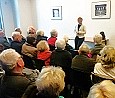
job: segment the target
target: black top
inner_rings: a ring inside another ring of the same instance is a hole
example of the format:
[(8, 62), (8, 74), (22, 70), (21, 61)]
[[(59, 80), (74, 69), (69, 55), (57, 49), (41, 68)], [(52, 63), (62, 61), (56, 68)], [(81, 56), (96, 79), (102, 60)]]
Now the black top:
[(78, 25), (78, 32), (79, 30), (79, 29), (81, 25), (79, 23)]

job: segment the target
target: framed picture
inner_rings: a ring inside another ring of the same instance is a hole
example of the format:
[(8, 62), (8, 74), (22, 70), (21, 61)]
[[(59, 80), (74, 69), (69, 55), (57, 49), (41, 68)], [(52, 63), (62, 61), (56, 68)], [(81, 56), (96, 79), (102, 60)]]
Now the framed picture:
[(110, 19), (111, 15), (111, 1), (109, 0), (108, 1), (104, 1), (92, 2), (92, 3), (91, 9), (92, 7), (91, 12), (92, 19)]
[(51, 19), (54, 20), (62, 20), (62, 6), (55, 6), (51, 7)]

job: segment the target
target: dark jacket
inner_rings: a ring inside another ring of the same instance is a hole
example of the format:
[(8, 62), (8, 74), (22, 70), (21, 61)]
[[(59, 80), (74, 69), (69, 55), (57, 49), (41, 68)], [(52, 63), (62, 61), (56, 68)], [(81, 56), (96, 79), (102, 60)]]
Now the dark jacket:
[(17, 53), (18, 52), (20, 54), (21, 54), (22, 46), (24, 43), (24, 42), (12, 41), (11, 44), (11, 48), (15, 49)]
[(71, 53), (66, 50), (57, 49), (53, 51), (51, 55), (50, 64), (51, 65), (55, 66), (59, 66), (62, 67), (62, 68), (64, 71), (66, 75), (65, 80), (66, 83), (68, 84), (71, 80), (70, 79), (71, 67), (72, 57)]
[(42, 40), (46, 40), (47, 42), (47, 38), (49, 37), (45, 36), (38, 35), (37, 38), (37, 43)]
[(50, 61), (51, 63), (50, 64), (52, 65), (59, 66), (63, 68), (70, 68), (71, 66), (72, 58), (71, 53), (65, 50), (57, 49), (52, 52)]
[(96, 62), (92, 59), (87, 57), (86, 55), (79, 55), (75, 56), (72, 60), (72, 69), (73, 75), (72, 73), (73, 77), (72, 75), (73, 78), (72, 78), (74, 86), (76, 87), (76, 86), (82, 90), (85, 90), (86, 95), (88, 95), (89, 90), (92, 85), (91, 78), (90, 77), (91, 73), (94, 69), (94, 66)]
[(92, 55), (96, 55), (100, 53), (100, 49), (101, 51), (104, 46), (101, 44), (95, 44), (94, 48), (91, 49), (91, 51)]
[(10, 45), (7, 40), (6, 37), (0, 37), (0, 45), (1, 43), (4, 47), (4, 49), (6, 49), (10, 48)]
[(91, 58), (89, 58), (85, 55), (76, 55), (72, 60), (72, 67), (71, 65), (72, 69), (73, 69), (87, 73), (91, 73), (94, 69), (94, 67), (96, 62)]
[(9, 74), (11, 75), (6, 75), (2, 77), (1, 81), (0, 90), (0, 98), (21, 98), (21, 97), (30, 83), (31, 83), (29, 79), (27, 79), (24, 75), (16, 74)]
[(45, 92), (45, 90), (39, 92), (37, 89), (37, 86), (35, 84), (28, 86), (28, 87), (25, 92), (21, 98), (61, 98), (63, 97), (59, 97), (55, 95), (56, 96), (51, 95), (47, 92)]

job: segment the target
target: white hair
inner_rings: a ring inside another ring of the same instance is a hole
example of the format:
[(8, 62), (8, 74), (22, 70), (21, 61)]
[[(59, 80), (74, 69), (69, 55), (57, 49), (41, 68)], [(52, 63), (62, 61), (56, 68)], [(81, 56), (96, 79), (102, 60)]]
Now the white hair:
[(57, 37), (58, 32), (57, 31), (56, 29), (53, 29), (50, 31), (51, 37)]
[(59, 94), (64, 88), (65, 84), (64, 80), (65, 76), (65, 72), (59, 67), (48, 66), (50, 67), (46, 67), (42, 69), (40, 74), (39, 74), (38, 78), (35, 83), (36, 83), (38, 91), (42, 91), (41, 92), (45, 90), (47, 92), (51, 95), (53, 94), (54, 95), (59, 95)]
[(14, 32), (12, 32), (12, 37), (15, 37), (17, 35), (21, 35), (20, 32), (16, 31)]
[(59, 39), (61, 40), (56, 40), (55, 45), (57, 49), (65, 49), (66, 44), (64, 40), (65, 39)]
[(69, 38), (67, 35), (64, 35), (63, 39), (64, 39), (66, 43), (68, 42)]
[(16, 65), (16, 63), (19, 58), (20, 57), (22, 56), (13, 49), (7, 49), (3, 51), (2, 52), (0, 55), (0, 60), (3, 64), (7, 65), (8, 69), (13, 69)]

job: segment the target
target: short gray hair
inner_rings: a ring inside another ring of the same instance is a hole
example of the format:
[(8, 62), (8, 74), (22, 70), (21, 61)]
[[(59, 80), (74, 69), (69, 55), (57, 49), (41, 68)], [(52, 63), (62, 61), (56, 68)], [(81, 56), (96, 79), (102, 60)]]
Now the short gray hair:
[(12, 37), (14, 37), (18, 35), (21, 35), (20, 32), (16, 31), (14, 32), (12, 32)]
[(59, 39), (61, 40), (56, 40), (55, 45), (57, 49), (65, 49), (66, 44), (64, 40), (65, 39)]
[(56, 29), (52, 29), (50, 33), (51, 35), (51, 37), (57, 37), (58, 32), (57, 31)]
[(37, 30), (36, 32), (37, 36), (40, 35), (40, 36), (44, 36), (44, 31), (42, 30)]
[(36, 81), (37, 88), (39, 92), (41, 92), (45, 90), (49, 95), (53, 95), (56, 96), (54, 95), (58, 96), (60, 92), (64, 89), (65, 84), (64, 80), (65, 76), (65, 72), (61, 69), (63, 68), (50, 66), (48, 67), (46, 67), (42, 69), (40, 74), (39, 75), (37, 80)]
[[(17, 60), (22, 56), (13, 49), (7, 49), (3, 51), (2, 52), (0, 55), (0, 60), (3, 64), (7, 65), (7, 68), (10, 69), (12, 69), (16, 66)], [(2, 65), (2, 67), (3, 67), (3, 66)]]

